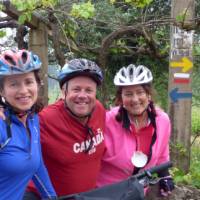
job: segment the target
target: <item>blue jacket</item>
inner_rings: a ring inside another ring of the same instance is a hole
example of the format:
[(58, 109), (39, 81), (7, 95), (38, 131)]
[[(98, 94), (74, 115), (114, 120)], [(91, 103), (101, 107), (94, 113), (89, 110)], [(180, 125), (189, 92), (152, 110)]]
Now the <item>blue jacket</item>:
[[(29, 115), (27, 118), (27, 126), (29, 130), (28, 132), (22, 122), (20, 122), (16, 116), (12, 114), (10, 117), (11, 125), (10, 124), (12, 136), (9, 141), (7, 133), (8, 132), (6, 122), (0, 119), (0, 145), (1, 143), (0, 152), (0, 200), (20, 200), (22, 199), (27, 185), (30, 179), (32, 179), (40, 193), (43, 198), (49, 198), (57, 195), (56, 194), (51, 184), (46, 168), (45, 168), (41, 154), (39, 123), (37, 114)], [(4, 115), (8, 116), (8, 111), (6, 111)]]

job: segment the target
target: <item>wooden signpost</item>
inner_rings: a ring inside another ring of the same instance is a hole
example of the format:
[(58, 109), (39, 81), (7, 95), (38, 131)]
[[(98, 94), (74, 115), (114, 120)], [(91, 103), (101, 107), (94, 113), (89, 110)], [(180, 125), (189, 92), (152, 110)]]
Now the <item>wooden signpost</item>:
[[(172, 124), (171, 149), (172, 155), (171, 155), (174, 165), (186, 172), (189, 170), (190, 161), (191, 131), (191, 115), (192, 95), (192, 91), (191, 84), (192, 78), (191, 76), (193, 65), (192, 49), (193, 43), (193, 31), (187, 31), (179, 27), (175, 26), (171, 26), (171, 44), (169, 66), (169, 83), (168, 87), (169, 95), (169, 113)], [(172, 0), (172, 18), (175, 18), (179, 15), (183, 15), (185, 21), (182, 23), (186, 23), (193, 18), (194, 6), (194, 1), (186, 0)]]

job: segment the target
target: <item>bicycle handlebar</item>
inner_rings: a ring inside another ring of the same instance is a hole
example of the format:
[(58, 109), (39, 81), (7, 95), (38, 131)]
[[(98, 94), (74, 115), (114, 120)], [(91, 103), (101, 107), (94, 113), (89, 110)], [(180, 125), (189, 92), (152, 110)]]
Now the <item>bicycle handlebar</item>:
[[(88, 192), (79, 193), (70, 195), (64, 196), (57, 198), (60, 200), (75, 199), (95, 199), (95, 197), (94, 193), (96, 192), (96, 196), (100, 195), (98, 199), (117, 199), (112, 197), (107, 197), (109, 189), (107, 188), (111, 187), (110, 192), (111, 190), (111, 194), (114, 190), (114, 187), (113, 189), (114, 183), (112, 187), (112, 185), (104, 186), (101, 188), (94, 189), (92, 192), (92, 190)], [(160, 165), (147, 169), (142, 172), (131, 177), (130, 178), (130, 179), (135, 178), (139, 180), (139, 181), (145, 177), (150, 178), (148, 179), (152, 178), (152, 174), (160, 172), (169, 168), (172, 167), (172, 162), (169, 161), (169, 162), (164, 163)], [(122, 188), (118, 188), (116, 183), (116, 190), (120, 190)], [(84, 195), (88, 198), (83, 198)], [(103, 190), (103, 192), (100, 192), (100, 190)], [(122, 195), (123, 193), (125, 191), (122, 191)], [(82, 194), (83, 196), (81, 197), (80, 195)], [(124, 182), (127, 181), (126, 179)], [(123, 182), (122, 180), (121, 184)]]
[(172, 167), (172, 162), (170, 161), (165, 163), (164, 163), (160, 165), (153, 167), (143, 171), (143, 172), (140, 173), (133, 176), (134, 177), (138, 179), (138, 180), (144, 178), (145, 176), (150, 177), (152, 177), (150, 176), (154, 173), (158, 173), (162, 171)]

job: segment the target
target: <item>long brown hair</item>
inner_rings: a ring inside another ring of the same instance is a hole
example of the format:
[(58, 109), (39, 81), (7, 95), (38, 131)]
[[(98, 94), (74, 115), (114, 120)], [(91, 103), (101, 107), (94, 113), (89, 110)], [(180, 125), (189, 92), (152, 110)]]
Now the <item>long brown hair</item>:
[[(42, 97), (38, 96), (36, 103), (33, 105), (33, 109), (32, 107), (33, 112), (38, 113), (43, 109), (44, 105)], [(39, 74), (39, 70), (35, 70), (34, 73), (36, 80), (36, 81), (38, 84), (39, 89), (40, 89), (41, 83), (41, 79)]]

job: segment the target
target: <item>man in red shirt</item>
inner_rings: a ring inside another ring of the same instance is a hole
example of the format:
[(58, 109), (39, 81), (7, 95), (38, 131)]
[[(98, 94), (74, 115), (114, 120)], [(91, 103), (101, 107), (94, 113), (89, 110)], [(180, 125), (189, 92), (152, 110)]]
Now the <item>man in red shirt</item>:
[[(101, 84), (103, 77), (101, 69), (93, 62), (86, 59), (73, 59), (63, 67), (58, 79), (62, 90), (62, 98), (55, 103), (46, 107), (39, 113), (40, 119), (41, 141), (43, 158), (52, 182), (58, 196), (82, 192), (95, 188), (97, 176), (100, 168), (101, 159), (105, 148), (103, 135), (105, 118), (105, 111), (102, 105), (96, 98), (96, 93), (97, 87)], [(24, 200), (35, 200), (39, 199), (37, 196), (36, 191), (32, 183), (29, 183), (28, 190), (25, 195)]]

